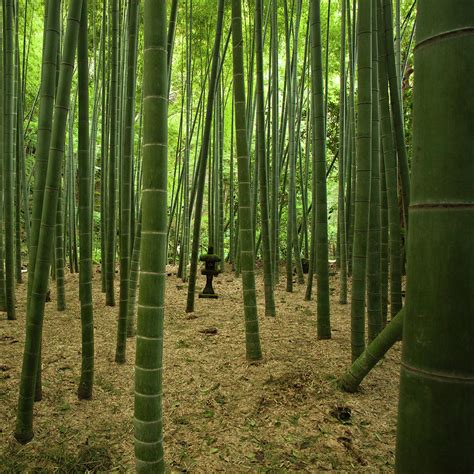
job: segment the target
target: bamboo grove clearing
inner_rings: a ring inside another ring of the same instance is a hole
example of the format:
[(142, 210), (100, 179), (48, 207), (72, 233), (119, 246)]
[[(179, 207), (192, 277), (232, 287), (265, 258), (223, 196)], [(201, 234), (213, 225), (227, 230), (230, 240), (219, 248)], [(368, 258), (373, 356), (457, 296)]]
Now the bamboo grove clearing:
[(466, 473), (474, 470), (474, 218), (474, 82), (474, 4), (469, 0), (249, 0), (3, 0), (0, 33), (0, 308), (5, 316), (0, 322), (0, 470), (6, 472), (187, 472), (374, 471)]

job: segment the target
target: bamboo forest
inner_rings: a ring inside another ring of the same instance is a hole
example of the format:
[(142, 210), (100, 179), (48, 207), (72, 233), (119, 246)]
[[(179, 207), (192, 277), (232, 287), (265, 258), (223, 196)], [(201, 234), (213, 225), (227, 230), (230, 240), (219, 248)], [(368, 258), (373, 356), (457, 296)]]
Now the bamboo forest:
[(473, 473), (474, 464), (474, 0), (0, 0), (0, 473), (71, 473), (104, 472), (175, 473), (324, 472)]

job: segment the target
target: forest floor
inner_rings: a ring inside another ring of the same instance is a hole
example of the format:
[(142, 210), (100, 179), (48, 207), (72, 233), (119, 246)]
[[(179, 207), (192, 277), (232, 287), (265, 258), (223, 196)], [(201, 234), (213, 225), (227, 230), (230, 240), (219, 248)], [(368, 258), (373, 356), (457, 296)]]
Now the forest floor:
[[(345, 394), (337, 388), (336, 381), (350, 364), (350, 306), (337, 303), (338, 284), (335, 276), (331, 277), (332, 340), (318, 341), (316, 335), (316, 301), (304, 301), (304, 286), (295, 285), (294, 293), (286, 293), (283, 276), (276, 291), (277, 318), (264, 317), (262, 275), (257, 276), (261, 336), (264, 359), (260, 364), (249, 364), (245, 358), (243, 311), (240, 280), (227, 272), (214, 281), (219, 300), (196, 299), (196, 312), (188, 315), (184, 310), (187, 288), (170, 269), (166, 296), (164, 408), (166, 461), (171, 472), (247, 472), (392, 471), (394, 464), (400, 349), (398, 343), (367, 378), (357, 394)], [(18, 287), (17, 321), (0, 320), (0, 472), (39, 472), (132, 471), (134, 466), (133, 439), (133, 374), (135, 341), (128, 339), (127, 364), (118, 365), (114, 362), (117, 308), (105, 307), (105, 298), (100, 289), (100, 273), (95, 273), (94, 294), (96, 365), (94, 394), (92, 401), (78, 401), (76, 396), (80, 367), (80, 314), (77, 275), (67, 275), (67, 312), (56, 312), (54, 291), (45, 316), (43, 355), (43, 400), (35, 405), (34, 440), (23, 447), (13, 439), (25, 326), (26, 283)], [(206, 334), (208, 328), (217, 328), (217, 334)], [(202, 287), (204, 277), (200, 277), (198, 285)]]

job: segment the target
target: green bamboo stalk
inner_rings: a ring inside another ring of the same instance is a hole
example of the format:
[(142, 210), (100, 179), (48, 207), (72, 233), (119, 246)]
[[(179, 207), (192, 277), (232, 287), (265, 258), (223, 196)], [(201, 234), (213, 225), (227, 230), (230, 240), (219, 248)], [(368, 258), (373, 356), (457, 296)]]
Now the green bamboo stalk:
[(347, 18), (348, 40), (349, 72), (349, 82), (350, 88), (348, 96), (348, 123), (346, 178), (346, 197), (347, 201), (346, 206), (347, 249), (348, 275), (352, 275), (353, 245), (354, 231), (355, 207), (356, 158), (356, 147), (355, 104), (355, 81), (356, 71), (355, 58), (356, 28), (356, 11), (357, 1), (352, 1), (352, 13), (351, 15), (350, 0), (347, 0)]
[(474, 173), (474, 136), (472, 132), (474, 110), (472, 106), (474, 65), (474, 2), (467, 0), (458, 1), (438, 0), (435, 9), (432, 1), (419, 0), (414, 65), (416, 72), (413, 109), (413, 162), (407, 254), (406, 320), (404, 325), (397, 429), (396, 472), (471, 472), (474, 465), (474, 327), (473, 323), (474, 305), (473, 279), (474, 243), (472, 232), (474, 220), (474, 188), (472, 184)]
[(74, 252), (74, 236), (75, 232), (74, 211), (74, 206), (73, 201), (75, 201), (74, 184), (74, 176), (75, 172), (74, 159), (74, 123), (76, 111), (77, 97), (77, 88), (73, 97), (73, 103), (71, 108), (71, 112), (68, 117), (68, 129), (67, 133), (68, 139), (66, 160), (65, 169), (65, 195), (64, 218), (64, 224), (65, 256), (67, 249), (67, 254), (69, 261), (69, 267), (70, 273), (75, 273)]
[(144, 104), (143, 139), (142, 250), (140, 258), (140, 284), (137, 329), (137, 345), (135, 367), (135, 398), (134, 423), (136, 470), (140, 473), (149, 473), (164, 472), (162, 397), (164, 297), (165, 288), (167, 255), (167, 211), (168, 101), (167, 97), (168, 91), (166, 39), (166, 3), (153, 0), (144, 0), (144, 55), (143, 90)]
[(229, 171), (229, 246), (228, 261), (232, 266), (232, 270), (235, 270), (236, 250), (235, 225), (236, 220), (235, 217), (235, 177), (234, 164), (235, 160), (234, 155), (234, 127), (235, 105), (235, 101), (232, 99), (231, 108), (231, 127), (230, 148)]
[(347, 152), (345, 147), (346, 115), (346, 1), (343, 0), (341, 4), (341, 29), (340, 62), (340, 79), (339, 102), (339, 133), (338, 186), (338, 226), (339, 244), (340, 266), (340, 283), (339, 304), (347, 304), (347, 253), (345, 197), (344, 194), (345, 182), (344, 178), (345, 172), (345, 163), (347, 160)]
[(28, 309), (24, 355), (20, 386), (20, 390), (15, 437), (20, 443), (28, 443), (33, 437), (33, 402), (41, 339), (45, 300), (48, 284), (52, 245), (50, 231), (55, 224), (58, 196), (58, 184), (60, 180), (61, 166), (64, 153), (65, 138), (75, 55), (82, 5), (82, 0), (70, 0), (69, 7), (67, 25), (64, 41), (63, 57), (61, 63), (52, 130), (43, 208), (36, 260), (34, 280), (31, 293), (31, 300)]
[(269, 219), (268, 196), (267, 183), (268, 179), (267, 166), (267, 161), (265, 151), (264, 93), (263, 62), (263, 8), (261, 0), (256, 0), (255, 7), (255, 18), (257, 82), (256, 86), (257, 98), (257, 157), (259, 169), (260, 222), (263, 247), (264, 283), (265, 307), (265, 313), (268, 317), (276, 315), (273, 285)]
[(171, 78), (173, 59), (174, 46), (177, 21), (178, 7), (178, 0), (172, 0), (170, 14), (168, 29), (167, 40), (167, 57), (168, 79), (169, 88), (171, 83)]
[(141, 247), (141, 230), (142, 224), (141, 207), (140, 209), (135, 229), (135, 234), (130, 269), (130, 275), (129, 298), (127, 321), (127, 336), (132, 338), (135, 334), (135, 323), (137, 286), (139, 273), (139, 266)]
[(401, 96), (400, 68), (396, 64), (396, 58), (394, 42), (392, 4), (392, 0), (383, 0), (383, 18), (385, 26), (385, 39), (387, 68), (389, 80), (391, 110), (397, 153), (397, 161), (400, 174), (401, 182), (403, 205), (403, 217), (407, 227), (408, 225), (408, 211), (410, 195), (410, 180), (408, 162), (408, 158), (406, 149), (402, 107)]
[(239, 213), (238, 225), (239, 239), (238, 243), (240, 259), (238, 260), (242, 274), (242, 285), (244, 305), (246, 349), (247, 360), (260, 360), (262, 356), (260, 343), (255, 284), (255, 256), (254, 252), (251, 207), (250, 173), (247, 134), (247, 121), (244, 76), (244, 52), (243, 45), (241, 0), (232, 0), (232, 33), (233, 55), (233, 76), (236, 148), (237, 152), (238, 180), (238, 197)]
[[(0, 311), (6, 311), (7, 309), (6, 305), (5, 256), (5, 247), (4, 234), (5, 230), (4, 223), (4, 159), (0, 159)], [(3, 8), (0, 17), (0, 51), (3, 51), (0, 55), (0, 139), (0, 150), (3, 156), (5, 150), (4, 146), (5, 142), (4, 121), (4, 103), (5, 99), (4, 78), (4, 56), (3, 52), (4, 50), (3, 31), (4, 27), (3, 14)]]
[(280, 175), (279, 177), (280, 163), (279, 132), (279, 53), (278, 48), (279, 44), (278, 33), (278, 0), (273, 0), (272, 4), (271, 19), (271, 53), (272, 75), (271, 83), (272, 91), (272, 177), (271, 228), (271, 240), (274, 283), (278, 282), (279, 274), (278, 247), (279, 242), (278, 229), (278, 213), (279, 193)]
[[(379, 82), (380, 117), (382, 129), (383, 156), (385, 171), (385, 176), (387, 192), (390, 258), (390, 304), (391, 316), (394, 317), (400, 310), (402, 306), (401, 285), (402, 268), (401, 245), (401, 236), (400, 215), (398, 203), (397, 184), (397, 172), (396, 155), (389, 108), (387, 68), (386, 63), (386, 52), (383, 34), (383, 30), (379, 29)], [(382, 10), (378, 9), (378, 19), (382, 21), (381, 11)]]
[(14, 188), (13, 176), (14, 170), (14, 61), (14, 11), (13, 0), (5, 0), (4, 7), (4, 85), (5, 89), (4, 116), (4, 208), (5, 234), (5, 259), (7, 320), (16, 320), (15, 299), (15, 271), (14, 248), (14, 198), (13, 194)]
[(358, 77), (357, 114), (356, 169), (357, 177), (355, 195), (355, 212), (353, 250), (353, 271), (351, 303), (351, 342), (352, 360), (355, 361), (365, 349), (365, 304), (368, 230), (370, 191), (372, 140), (372, 3), (365, 0), (359, 0), (357, 29), (358, 47)]
[(215, 40), (214, 44), (211, 75), (209, 81), (209, 89), (205, 123), (198, 166), (198, 183), (196, 195), (195, 212), (195, 217), (194, 221), (190, 270), (187, 299), (186, 312), (194, 312), (194, 306), (199, 251), (200, 231), (203, 205), (205, 177), (206, 173), (213, 111), (218, 68), (219, 64), (219, 53), (222, 33), (222, 29), (224, 6), (224, 0), (218, 0), (218, 11)]
[(218, 212), (217, 221), (218, 219), (217, 236), (218, 234), (217, 242), (219, 251), (218, 255), (221, 257), (220, 268), (223, 272), (225, 269), (225, 212), (224, 177), (224, 147), (225, 125), (225, 112), (226, 102), (224, 96), (224, 81), (221, 79), (222, 85), (220, 96), (219, 109), (218, 148), (219, 152), (218, 157), (218, 172), (216, 178), (218, 185), (218, 192), (217, 196), (218, 204), (217, 208)]
[(57, 309), (59, 311), (66, 311), (66, 305), (65, 280), (64, 247), (64, 237), (63, 222), (64, 218), (63, 195), (60, 183), (58, 190), (58, 202), (56, 214), (55, 235), (55, 245), (54, 249), (55, 253), (55, 269)]
[(313, 152), (314, 172), (316, 176), (316, 188), (312, 191), (316, 193), (316, 215), (315, 230), (317, 289), (318, 293), (317, 300), (317, 325), (318, 339), (331, 339), (331, 333), (329, 299), (328, 239), (327, 204), (326, 177), (326, 140), (324, 102), (324, 93), (322, 57), (321, 23), (320, 0), (311, 0), (311, 18), (310, 22), (311, 32), (312, 103), (313, 134), (315, 134)]
[(297, 235), (296, 222), (296, 140), (295, 132), (296, 114), (296, 106), (297, 98), (296, 89), (297, 75), (296, 77), (298, 54), (298, 43), (299, 27), (301, 15), (301, 1), (298, 0), (295, 25), (295, 30), (292, 34), (293, 40), (293, 49), (291, 61), (290, 59), (289, 36), (287, 39), (288, 102), (289, 138), (289, 178), (288, 201), (287, 240), (287, 248), (286, 271), (287, 282), (286, 289), (289, 293), (293, 291), (293, 262), (292, 251), (295, 250), (295, 260), (299, 284), (304, 283), (304, 280), (301, 268), (301, 260)]
[(372, 34), (372, 148), (370, 200), (369, 217), (368, 242), (367, 277), (367, 303), (368, 337), (369, 342), (373, 340), (382, 329), (381, 272), (381, 255), (380, 251), (381, 241), (380, 186), (380, 135), (378, 89), (378, 37), (377, 6), (378, 0), (372, 0), (372, 23), (373, 27)]
[(401, 310), (390, 322), (368, 345), (362, 354), (353, 362), (351, 366), (339, 381), (339, 386), (345, 391), (352, 393), (356, 391), (364, 379), (372, 369), (382, 358), (386, 353), (401, 337), (403, 329), (404, 315), (405, 311)]
[(105, 262), (106, 266), (106, 304), (109, 306), (115, 306), (114, 282), (115, 276), (115, 245), (116, 223), (116, 177), (117, 157), (119, 152), (118, 141), (118, 136), (119, 90), (119, 48), (118, 44), (119, 30), (119, 4), (118, 0), (111, 0), (111, 14), (112, 24), (111, 35), (112, 39), (111, 60), (110, 101), (110, 143), (108, 157), (107, 198), (107, 221), (106, 258)]
[(192, 137), (191, 130), (191, 119), (193, 91), (192, 86), (192, 66), (193, 62), (192, 49), (192, 44), (190, 32), (193, 24), (193, 7), (192, 0), (186, 0), (186, 17), (189, 20), (185, 22), (186, 24), (186, 111), (185, 124), (186, 132), (184, 156), (183, 169), (184, 174), (183, 179), (183, 184), (184, 188), (183, 193), (183, 239), (181, 248), (180, 261), (182, 269), (181, 275), (183, 282), (187, 282), (188, 276), (189, 249), (190, 231), (190, 220), (189, 216), (190, 210), (189, 194), (190, 180), (190, 154)]
[(130, 262), (132, 249), (131, 245), (132, 171), (134, 139), (136, 73), (136, 62), (138, 42), (138, 22), (139, 4), (138, 0), (130, 0), (129, 5), (128, 30), (128, 42), (126, 94), (124, 117), (123, 142), (123, 156), (121, 161), (120, 228), (120, 302), (117, 335), (117, 341), (115, 359), (116, 363), (124, 363), (126, 359), (127, 324), (129, 297), (130, 275)]
[(381, 253), (381, 300), (382, 322), (382, 326), (385, 326), (387, 322), (388, 304), (388, 274), (389, 270), (388, 267), (389, 263), (388, 226), (388, 209), (387, 192), (385, 168), (383, 154), (383, 149), (380, 154), (380, 182), (381, 188), (380, 192), (381, 196), (381, 243), (380, 247)]
[[(18, 284), (22, 284), (21, 265), (21, 184), (20, 157), (21, 153), (20, 148), (19, 128), (18, 124), (20, 119), (19, 115), (20, 103), (20, 80), (19, 76), (20, 72), (19, 58), (18, 19), (18, 9), (16, 4), (14, 4), (14, 61), (13, 112), (13, 117), (14, 125), (13, 132), (14, 136), (13, 153), (14, 158), (13, 169), (14, 201), (14, 229), (15, 249), (14, 253), (15, 261), (15, 279)], [(21, 114), (21, 120), (24, 118)]]
[(102, 94), (101, 127), (101, 157), (100, 162), (101, 166), (100, 177), (100, 234), (101, 256), (101, 284), (102, 292), (106, 293), (106, 238), (107, 232), (106, 227), (107, 223), (106, 204), (108, 201), (106, 193), (107, 189), (107, 178), (108, 174), (107, 170), (108, 138), (108, 96), (107, 91), (109, 90), (107, 78), (110, 74), (106, 74), (109, 69), (109, 62), (107, 62), (106, 40), (107, 32), (107, 2), (103, 1), (102, 20), (103, 34), (101, 43), (103, 68), (102, 71)]
[(80, 268), (79, 275), (80, 285), (79, 290), (81, 310), (82, 350), (81, 375), (78, 390), (78, 399), (88, 399), (92, 398), (94, 368), (94, 333), (92, 287), (92, 210), (91, 192), (93, 171), (90, 156), (89, 131), (89, 75), (88, 52), (88, 17), (87, 0), (83, 0), (79, 35), (78, 54), (78, 166), (79, 192), (79, 226)]
[[(56, 74), (58, 63), (60, 27), (60, 2), (49, 0), (45, 5), (45, 10), (42, 67), (41, 73), (40, 98), (38, 121), (38, 130), (35, 169), (35, 185), (33, 194), (32, 223), (29, 251), (28, 274), (28, 309), (30, 304), (30, 297), (33, 285), (42, 209), (47, 170), (55, 96), (56, 92)], [(42, 399), (41, 375), (41, 347), (38, 358), (37, 379), (35, 386), (35, 402)]]

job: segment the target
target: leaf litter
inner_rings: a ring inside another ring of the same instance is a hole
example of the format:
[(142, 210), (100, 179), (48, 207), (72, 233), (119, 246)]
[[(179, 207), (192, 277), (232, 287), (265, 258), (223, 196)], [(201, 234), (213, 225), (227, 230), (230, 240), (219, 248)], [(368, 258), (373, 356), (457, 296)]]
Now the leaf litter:
[[(196, 311), (190, 315), (184, 312), (187, 286), (176, 277), (176, 269), (169, 266), (166, 295), (164, 369), (164, 438), (167, 464), (170, 472), (247, 472), (392, 471), (394, 466), (400, 347), (399, 342), (364, 381), (359, 392), (347, 395), (337, 388), (336, 381), (350, 363), (350, 305), (338, 305), (338, 277), (331, 276), (331, 310), (333, 340), (318, 341), (316, 333), (316, 300), (304, 301), (305, 286), (295, 285), (294, 293), (286, 293), (283, 276), (276, 288), (277, 318), (264, 317), (263, 277), (257, 274), (258, 303), (263, 359), (259, 364), (246, 362), (241, 282), (229, 272), (217, 277), (219, 300), (196, 299)], [(4, 472), (128, 472), (134, 469), (133, 438), (133, 375), (135, 344), (133, 339), (127, 340), (127, 363), (116, 365), (114, 359), (118, 307), (107, 307), (100, 286), (100, 272), (94, 274), (95, 378), (93, 400), (78, 402), (76, 394), (80, 373), (80, 310), (78, 294), (78, 275), (68, 274), (66, 279), (67, 311), (56, 311), (54, 284), (51, 292), (52, 302), (47, 304), (43, 335), (43, 400), (35, 404), (34, 421), (35, 439), (23, 447), (13, 439), (25, 326), (26, 283), (17, 287), (18, 321), (0, 320), (0, 466)], [(198, 286), (204, 284), (200, 276)]]

